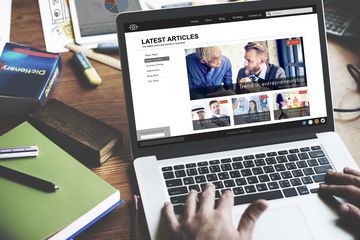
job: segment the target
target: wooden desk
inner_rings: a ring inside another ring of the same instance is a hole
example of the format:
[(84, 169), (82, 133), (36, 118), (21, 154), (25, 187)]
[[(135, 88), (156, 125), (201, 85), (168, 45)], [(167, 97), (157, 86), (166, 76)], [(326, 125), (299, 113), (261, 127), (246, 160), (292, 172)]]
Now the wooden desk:
[[(122, 151), (116, 156), (110, 159), (100, 167), (92, 169), (95, 173), (121, 191), (121, 196), (126, 202), (110, 213), (79, 236), (78, 239), (130, 239), (131, 235), (132, 217), (131, 200), (136, 188), (136, 181), (133, 174), (126, 115), (121, 72), (99, 63), (92, 61), (94, 66), (103, 79), (103, 83), (95, 89), (87, 88), (79, 79), (70, 63), (72, 53), (63, 53), (62, 58), (63, 69), (54, 93), (52, 97), (60, 100), (119, 129), (124, 135), (124, 142)], [(334, 106), (355, 106), (360, 105), (360, 95), (355, 92), (356, 86), (354, 81), (349, 75), (345, 67), (348, 62), (360, 66), (360, 54), (355, 50), (359, 47), (330, 40), (329, 44), (330, 64), (332, 76), (333, 96)], [(38, 5), (38, 0), (13, 0), (12, 10), (11, 41), (29, 45), (41, 49), (45, 49)], [(356, 117), (350, 121), (337, 120), (336, 125), (338, 131), (355, 159), (360, 165), (360, 150), (358, 146), (360, 142), (360, 119)], [(18, 124), (22, 119), (1, 117), (0, 122), (0, 134)], [(139, 231), (140, 236), (147, 236), (145, 221), (142, 215)]]

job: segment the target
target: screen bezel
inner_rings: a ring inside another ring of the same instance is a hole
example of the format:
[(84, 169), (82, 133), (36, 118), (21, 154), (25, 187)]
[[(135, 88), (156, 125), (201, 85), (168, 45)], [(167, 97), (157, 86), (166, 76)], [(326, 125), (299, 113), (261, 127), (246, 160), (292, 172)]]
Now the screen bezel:
[[(159, 159), (165, 159), (175, 157), (236, 149), (273, 143), (315, 137), (315, 133), (334, 131), (334, 123), (331, 96), (330, 79), (328, 63), (327, 46), (324, 22), (323, 4), (321, 0), (305, 0), (300, 3), (296, 1), (278, 0), (270, 1), (257, 1), (193, 7), (170, 9), (139, 12), (123, 13), (118, 15), (117, 20), (117, 26), (122, 68), (123, 83), (126, 103), (130, 138), (132, 153), (134, 159), (144, 156), (150, 156), (154, 155)], [(139, 142), (137, 138), (129, 72), (125, 36), (125, 25), (130, 23), (139, 22), (139, 18), (143, 22), (149, 21), (166, 20), (182, 17), (196, 17), (204, 15), (210, 15), (230, 13), (237, 13), (267, 9), (265, 10), (308, 7), (309, 6), (316, 6), (316, 13), (318, 17), (318, 23), (321, 52), (323, 77), (324, 77), (324, 88), (326, 101), (327, 119), (327, 124), (272, 131), (261, 133), (242, 135), (230, 135), (218, 138), (187, 142), (177, 142), (169, 144), (145, 147), (139, 147)]]

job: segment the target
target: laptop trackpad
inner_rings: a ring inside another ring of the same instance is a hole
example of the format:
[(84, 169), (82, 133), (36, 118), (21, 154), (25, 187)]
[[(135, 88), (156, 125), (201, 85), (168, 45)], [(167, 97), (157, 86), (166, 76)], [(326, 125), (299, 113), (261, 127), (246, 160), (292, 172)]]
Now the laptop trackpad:
[(271, 239), (282, 240), (286, 240), (290, 239), (295, 240), (314, 239), (310, 229), (305, 220), (300, 208), (297, 206), (292, 206), (283, 208), (267, 210), (264, 213), (257, 222), (255, 228), (253, 239), (256, 240)]

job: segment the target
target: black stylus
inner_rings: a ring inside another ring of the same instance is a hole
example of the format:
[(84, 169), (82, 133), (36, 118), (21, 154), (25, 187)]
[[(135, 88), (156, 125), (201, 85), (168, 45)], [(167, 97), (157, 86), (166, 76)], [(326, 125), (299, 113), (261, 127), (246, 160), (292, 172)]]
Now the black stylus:
[(0, 177), (22, 184), (33, 188), (47, 192), (55, 192), (59, 187), (52, 183), (48, 181), (23, 173), (4, 166), (0, 165)]

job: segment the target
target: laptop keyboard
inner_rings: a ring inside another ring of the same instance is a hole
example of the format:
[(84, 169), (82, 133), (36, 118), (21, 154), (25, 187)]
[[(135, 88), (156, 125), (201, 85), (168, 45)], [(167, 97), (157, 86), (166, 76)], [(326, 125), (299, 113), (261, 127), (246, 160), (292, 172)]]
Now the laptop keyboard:
[(242, 156), (183, 164), (171, 166), (166, 166), (161, 168), (171, 202), (174, 206), (175, 213), (180, 214), (183, 212), (183, 205), (189, 192), (193, 189), (200, 193), (205, 188), (206, 183), (210, 182), (214, 184), (216, 188), (215, 196), (218, 200), (224, 191), (229, 190), (234, 191), (234, 205), (250, 203), (258, 199), (263, 199), (270, 200), (305, 195), (318, 192), (319, 183), (325, 182), (325, 174), (328, 169), (333, 169), (328, 159), (320, 146), (312, 146), (306, 147)]

